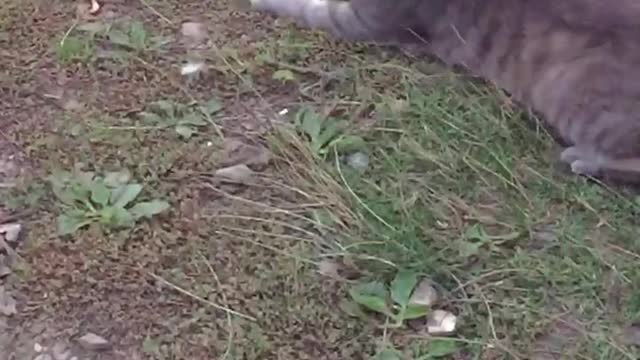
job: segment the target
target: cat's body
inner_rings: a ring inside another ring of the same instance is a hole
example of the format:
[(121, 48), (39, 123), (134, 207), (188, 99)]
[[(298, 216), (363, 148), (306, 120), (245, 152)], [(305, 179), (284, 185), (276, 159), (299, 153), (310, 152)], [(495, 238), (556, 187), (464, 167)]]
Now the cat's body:
[(256, 9), (294, 18), (304, 26), (329, 31), (337, 37), (350, 40), (370, 41), (423, 47), (446, 63), (463, 65), (471, 72), (493, 82), (512, 94), (515, 99), (542, 114), (548, 124), (569, 146), (561, 155), (562, 160), (570, 165), (574, 173), (596, 176), (617, 174), (625, 179), (640, 182), (640, 2), (633, 0), (355, 0), (348, 2), (329, 0), (250, 0)]

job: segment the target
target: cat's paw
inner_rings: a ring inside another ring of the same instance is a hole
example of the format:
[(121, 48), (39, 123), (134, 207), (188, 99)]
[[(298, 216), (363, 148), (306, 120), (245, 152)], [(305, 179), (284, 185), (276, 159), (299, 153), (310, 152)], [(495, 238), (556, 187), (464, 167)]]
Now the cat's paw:
[(561, 161), (569, 165), (573, 173), (577, 175), (588, 176), (594, 177), (598, 176), (602, 169), (606, 159), (596, 151), (589, 148), (577, 146), (574, 146), (567, 148), (561, 153), (560, 157)]

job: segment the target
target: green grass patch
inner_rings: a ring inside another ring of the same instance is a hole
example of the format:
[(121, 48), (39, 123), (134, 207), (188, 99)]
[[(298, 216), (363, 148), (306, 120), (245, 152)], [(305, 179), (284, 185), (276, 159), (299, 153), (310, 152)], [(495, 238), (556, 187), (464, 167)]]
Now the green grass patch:
[[(637, 232), (638, 202), (607, 188), (563, 172), (552, 164), (554, 141), (513, 106), (501, 104), (499, 94), (485, 87), (451, 77), (426, 84), (418, 77), (402, 76), (401, 85), (380, 95), (376, 104), (376, 127), (355, 133), (365, 139), (371, 163), (364, 173), (330, 157), (321, 167), (327, 168), (350, 195), (348, 199), (361, 222), (343, 243), (348, 253), (366, 261), (376, 277), (389, 281), (398, 268), (427, 276), (446, 289), (445, 300), (439, 305), (458, 315), (460, 325), (455, 336), (460, 342), (457, 352), (480, 356), (495, 352), (503, 358), (528, 358), (539, 351), (560, 351), (583, 358), (629, 359), (638, 357), (638, 350), (621, 344), (619, 335), (624, 327), (640, 317), (637, 293), (640, 273), (636, 265), (640, 248)], [(429, 350), (418, 350), (430, 340), (416, 340), (411, 344), (398, 347), (415, 358), (430, 358)], [(577, 324), (556, 344), (547, 338), (558, 337), (559, 319), (566, 316)], [(385, 358), (395, 351), (392, 341), (377, 356)], [(309, 147), (316, 149), (312, 139)]]

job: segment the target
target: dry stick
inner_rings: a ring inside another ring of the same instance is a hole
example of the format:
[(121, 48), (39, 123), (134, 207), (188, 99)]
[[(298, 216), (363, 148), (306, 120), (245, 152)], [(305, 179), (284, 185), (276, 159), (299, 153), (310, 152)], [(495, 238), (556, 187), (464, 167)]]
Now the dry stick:
[(157, 16), (161, 19), (169, 24), (169, 25), (174, 26), (176, 25), (169, 19), (163, 15), (153, 7), (144, 0), (140, 0), (140, 2)]
[(501, 342), (498, 338), (493, 319), (494, 319), (492, 310), (490, 305), (483, 292), (477, 287), (475, 288), (482, 299), (482, 301), (486, 308), (488, 315), (488, 324), (492, 335), (495, 341), (494, 344), (505, 352), (512, 356), (515, 359), (522, 359), (523, 357), (518, 354), (513, 351), (515, 350), (510, 349)]
[(223, 306), (219, 305), (190, 292), (173, 284), (161, 277), (157, 275), (150, 272), (145, 271), (148, 275), (177, 291), (194, 299), (201, 302), (213, 307), (219, 310), (225, 311), (226, 313), (235, 315), (243, 318), (248, 320), (256, 322), (258, 320), (251, 316), (244, 314)]
[(254, 201), (237, 196), (229, 193), (223, 190), (218, 188), (211, 184), (202, 184), (202, 186), (212, 190), (223, 195), (228, 198), (234, 200), (254, 206), (271, 210), (276, 213), (280, 213), (288, 215), (293, 217), (293, 218), (307, 222), (319, 227), (329, 230), (333, 230), (331, 227), (310, 219), (301, 215), (297, 214), (293, 212), (270, 205)]
[[(200, 252), (198, 252), (203, 259), (212, 275), (220, 291), (221, 296), (223, 301), (225, 305), (229, 303), (228, 302), (225, 292), (222, 289), (222, 284), (213, 267), (206, 257)], [(229, 336), (228, 340), (227, 349), (223, 355), (221, 359), (225, 359), (231, 354), (233, 344), (234, 332), (231, 314), (227, 312), (227, 320), (229, 328)]]

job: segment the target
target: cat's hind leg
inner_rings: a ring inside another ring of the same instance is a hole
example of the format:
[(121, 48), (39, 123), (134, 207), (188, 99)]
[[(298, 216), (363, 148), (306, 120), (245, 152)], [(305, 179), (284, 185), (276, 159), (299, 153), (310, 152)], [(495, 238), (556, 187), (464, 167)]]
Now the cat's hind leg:
[(561, 161), (569, 165), (573, 173), (577, 175), (596, 177), (604, 176), (607, 177), (619, 177), (623, 178), (627, 181), (640, 182), (640, 157), (622, 158), (612, 158), (603, 154), (592, 147), (586, 146), (572, 146), (565, 149), (560, 156)]
[(594, 177), (599, 175), (603, 166), (607, 161), (606, 157), (600, 154), (594, 148), (583, 146), (572, 146), (565, 149), (560, 155), (560, 160), (570, 166), (571, 170), (574, 174)]

